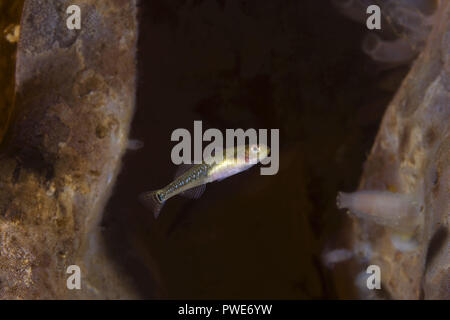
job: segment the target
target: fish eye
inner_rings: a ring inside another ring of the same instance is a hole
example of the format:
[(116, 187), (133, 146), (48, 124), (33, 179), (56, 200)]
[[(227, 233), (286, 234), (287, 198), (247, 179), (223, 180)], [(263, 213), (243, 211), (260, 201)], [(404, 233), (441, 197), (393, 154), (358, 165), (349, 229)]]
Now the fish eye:
[(257, 145), (253, 145), (251, 148), (251, 151), (255, 153), (257, 153), (261, 150), (260, 149)]

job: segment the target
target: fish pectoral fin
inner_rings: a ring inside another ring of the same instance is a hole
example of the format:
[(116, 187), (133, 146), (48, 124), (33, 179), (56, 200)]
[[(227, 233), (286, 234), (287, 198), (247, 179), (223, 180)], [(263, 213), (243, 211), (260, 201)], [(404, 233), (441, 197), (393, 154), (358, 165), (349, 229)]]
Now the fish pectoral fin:
[(179, 194), (182, 196), (191, 199), (198, 199), (204, 192), (206, 188), (206, 184), (202, 184), (202, 185), (187, 190)]

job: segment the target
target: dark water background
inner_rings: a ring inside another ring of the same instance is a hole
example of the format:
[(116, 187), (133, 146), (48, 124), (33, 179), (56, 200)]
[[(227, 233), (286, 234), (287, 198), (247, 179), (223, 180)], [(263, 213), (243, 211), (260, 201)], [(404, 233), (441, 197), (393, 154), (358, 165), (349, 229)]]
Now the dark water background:
[[(338, 269), (333, 274), (322, 265), (320, 256), (324, 248), (338, 247), (337, 236), (347, 218), (335, 208), (336, 193), (340, 190), (350, 191), (356, 189), (363, 165), (372, 144), (385, 108), (406, 72), (406, 68), (383, 70), (361, 52), (361, 39), (367, 31), (365, 26), (348, 20), (326, 1), (303, 1), (155, 0), (141, 2), (138, 76), (137, 109), (131, 131), (131, 138), (144, 141), (144, 149), (127, 153), (114, 193), (107, 206), (102, 224), (111, 255), (125, 272), (131, 275), (143, 298), (239, 298), (305, 299), (350, 297), (351, 276)], [(179, 127), (193, 131), (193, 120), (203, 120), (203, 128), (280, 128), (280, 170), (276, 176), (260, 176), (258, 167), (218, 183), (209, 184), (204, 195), (196, 201), (177, 197), (167, 202), (158, 221), (136, 201), (139, 192), (161, 188), (172, 180), (176, 168), (169, 157), (174, 143), (170, 141), (171, 132)]]

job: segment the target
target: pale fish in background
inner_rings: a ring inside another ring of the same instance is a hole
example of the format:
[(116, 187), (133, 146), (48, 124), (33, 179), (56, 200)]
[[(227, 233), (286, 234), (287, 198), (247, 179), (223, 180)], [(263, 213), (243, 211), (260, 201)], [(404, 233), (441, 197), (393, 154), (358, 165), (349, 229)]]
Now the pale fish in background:
[(417, 225), (420, 211), (420, 205), (414, 196), (384, 191), (363, 190), (351, 193), (339, 192), (337, 198), (337, 207), (341, 209), (345, 208), (349, 209), (349, 213), (353, 214), (359, 218), (371, 220), (378, 224), (391, 227), (392, 228), (401, 231), (414, 229)]
[(341, 262), (348, 260), (352, 258), (354, 254), (351, 250), (343, 248), (338, 248), (340, 249), (337, 249), (326, 251), (322, 254), (322, 261), (326, 267), (330, 269), (334, 268), (335, 265)]
[[(159, 215), (161, 210), (165, 202), (169, 199), (179, 194), (191, 198), (195, 199), (201, 196), (205, 188), (207, 183), (219, 181), (248, 169), (264, 159), (269, 155), (270, 148), (263, 144), (244, 145), (223, 150), (223, 159), (217, 163), (212, 161), (212, 159), (204, 159), (203, 163), (186, 167), (186, 165), (180, 167), (175, 180), (163, 188), (153, 191), (142, 193), (139, 198), (144, 205), (153, 212), (156, 219)], [(238, 155), (246, 155), (241, 157)], [(231, 157), (226, 155), (232, 155)]]

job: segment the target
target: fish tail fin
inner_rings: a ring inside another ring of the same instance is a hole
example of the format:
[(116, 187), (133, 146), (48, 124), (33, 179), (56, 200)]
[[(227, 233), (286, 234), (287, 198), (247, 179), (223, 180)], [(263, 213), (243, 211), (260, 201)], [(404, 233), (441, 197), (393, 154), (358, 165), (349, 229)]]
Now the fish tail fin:
[(139, 197), (140, 202), (148, 209), (152, 211), (154, 214), (155, 220), (159, 215), (161, 210), (165, 202), (164, 200), (160, 200), (158, 193), (160, 192), (160, 190), (156, 190), (156, 191), (145, 192), (140, 194)]

